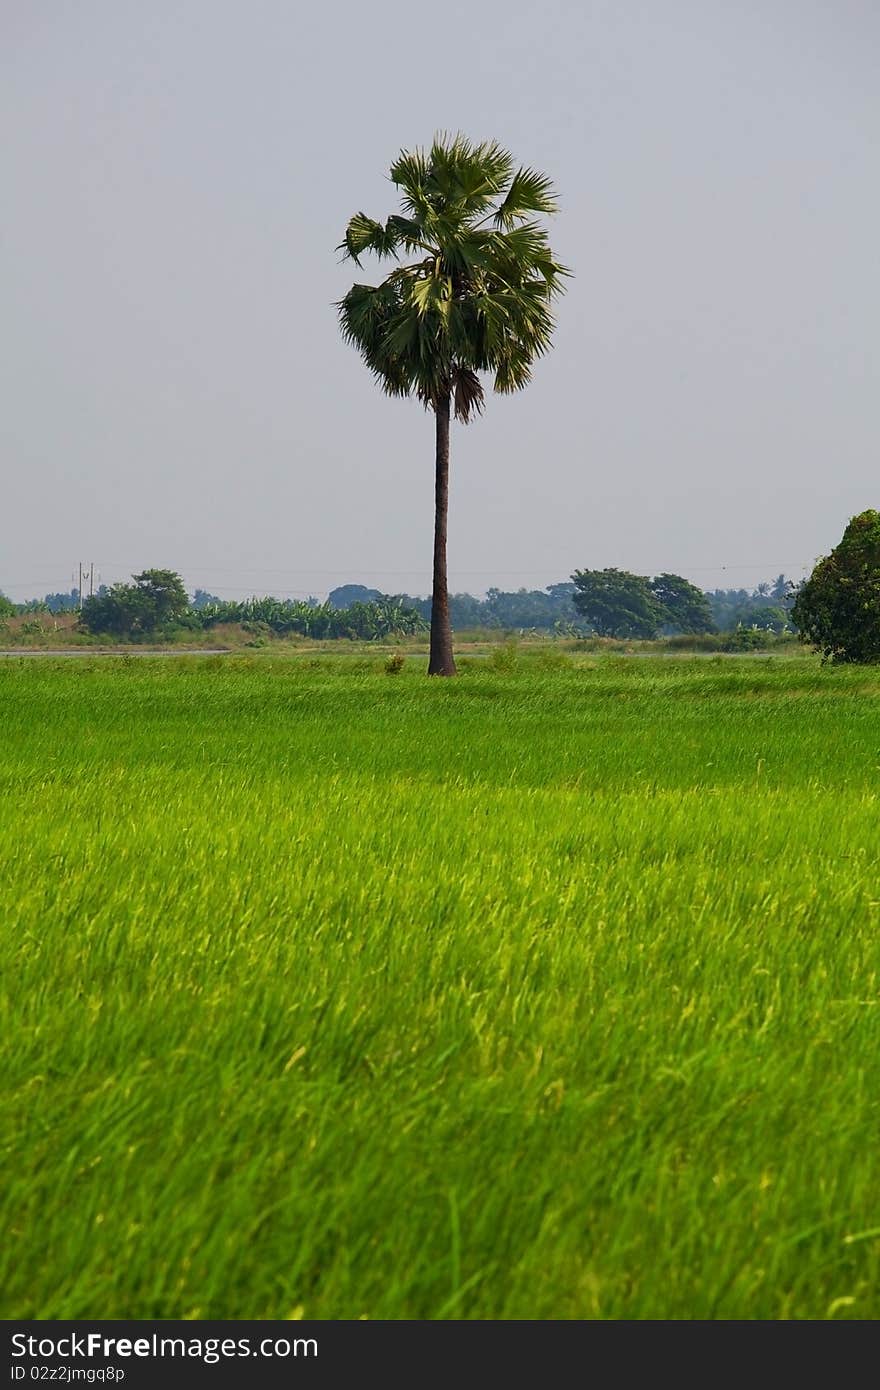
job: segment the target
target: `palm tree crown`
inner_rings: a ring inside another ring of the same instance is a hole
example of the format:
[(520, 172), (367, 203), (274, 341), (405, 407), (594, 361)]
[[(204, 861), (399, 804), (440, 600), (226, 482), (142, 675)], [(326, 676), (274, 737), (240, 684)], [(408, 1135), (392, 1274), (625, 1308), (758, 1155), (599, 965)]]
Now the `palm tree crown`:
[(448, 141), (438, 136), (429, 151), (401, 152), (389, 175), (401, 193), (402, 211), (382, 224), (360, 213), (351, 218), (340, 250), (360, 267), (363, 253), (396, 260), (398, 265), (379, 286), (355, 284), (338, 306), (343, 337), (358, 349), (388, 395), (417, 397), (430, 409), (450, 399), (456, 418), (464, 422), (483, 409), (484, 393), (477, 372), (493, 372), (496, 392), (513, 392), (528, 384), (534, 359), (548, 351), (554, 322), (550, 304), (568, 271), (553, 258), (545, 229), (533, 215), (555, 213), (557, 201), (549, 179), (525, 167), (515, 172), (511, 155), (494, 142), (475, 144), (459, 135)]

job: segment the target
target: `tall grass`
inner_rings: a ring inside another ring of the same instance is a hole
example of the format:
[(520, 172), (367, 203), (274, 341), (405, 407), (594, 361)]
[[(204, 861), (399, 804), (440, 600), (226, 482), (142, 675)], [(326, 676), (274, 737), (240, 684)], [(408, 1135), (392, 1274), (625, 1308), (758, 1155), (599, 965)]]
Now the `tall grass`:
[(878, 672), (822, 669), (812, 662), (598, 659), (549, 670), (518, 654), (506, 664), (467, 668), (456, 682), (426, 682), (412, 658), (392, 680), (381, 662), (262, 657), (10, 663), (0, 668), (2, 823), (4, 1110), (1, 1277), (5, 1317), (632, 1318), (874, 1317), (880, 1312), (878, 821), (880, 736)]

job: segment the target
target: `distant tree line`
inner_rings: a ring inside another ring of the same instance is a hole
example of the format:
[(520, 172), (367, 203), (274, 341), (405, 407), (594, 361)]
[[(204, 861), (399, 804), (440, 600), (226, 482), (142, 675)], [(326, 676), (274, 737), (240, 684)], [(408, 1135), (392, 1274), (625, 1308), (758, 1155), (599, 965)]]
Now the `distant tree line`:
[(666, 573), (650, 578), (611, 568), (600, 571), (576, 571), (573, 577), (576, 591), (572, 600), (576, 609), (598, 635), (628, 638), (652, 638), (662, 635), (732, 632), (743, 629), (780, 633), (793, 630), (791, 608), (796, 592), (796, 585), (782, 574), (771, 584), (762, 582), (752, 591), (741, 589), (704, 592), (679, 575)]
[(427, 627), (420, 613), (384, 596), (369, 603), (355, 602), (343, 609), (312, 599), (304, 601), (268, 597), (226, 601), (199, 589), (191, 601), (180, 576), (173, 571), (153, 569), (133, 576), (131, 583), (117, 583), (84, 600), (79, 617), (80, 626), (93, 634), (135, 640), (191, 631), (206, 631), (225, 623), (239, 623), (259, 634), (263, 632), (281, 636), (294, 634), (312, 638), (348, 638), (374, 640), (416, 634)]
[[(678, 575), (664, 574), (651, 579), (615, 569), (599, 571), (577, 571), (571, 581), (552, 584), (541, 590), (503, 591), (492, 587), (483, 600), (464, 592), (449, 595), (451, 618), (454, 629), (497, 629), (511, 631), (549, 631), (629, 638), (679, 634), (710, 633), (748, 628), (779, 633), (792, 628), (791, 607), (797, 586), (781, 575), (772, 583), (761, 583), (752, 591), (741, 589), (704, 592)], [(347, 584), (329, 595), (329, 603), (345, 601), (357, 594), (361, 601), (372, 601), (380, 591)], [(430, 619), (431, 599), (401, 593), (397, 600), (421, 613), (426, 621)]]
[[(483, 599), (467, 593), (452, 594), (449, 601), (453, 626), (459, 631), (477, 629), (636, 638), (733, 631), (744, 627), (779, 633), (793, 626), (791, 611), (797, 587), (783, 575), (756, 588), (702, 591), (682, 577), (669, 573), (649, 578), (612, 568), (599, 571), (579, 570), (568, 580), (539, 589), (508, 591), (490, 587)], [(431, 598), (400, 593), (392, 596), (360, 584), (344, 584), (332, 590), (324, 604), (312, 596), (304, 600), (264, 597), (228, 601), (198, 587), (190, 599), (181, 577), (172, 571), (149, 570), (133, 577), (132, 582), (100, 586), (95, 595), (83, 600), (80, 622), (90, 632), (133, 639), (177, 629), (204, 630), (229, 622), (263, 626), (269, 632), (318, 638), (349, 637), (365, 640), (419, 633), (430, 623)], [(80, 597), (76, 588), (16, 605), (0, 594), (0, 618), (25, 613), (59, 613), (77, 611)]]
[[(78, 588), (74, 587), (69, 591), (48, 593), (42, 598), (32, 598), (20, 603), (15, 603), (0, 592), (0, 617), (6, 617), (25, 614), (60, 614), (78, 611), (80, 596)], [(101, 585), (97, 591), (100, 595), (106, 591), (106, 585)]]
[[(574, 591), (574, 583), (559, 583), (542, 590), (521, 590), (506, 592), (493, 587), (488, 590), (485, 599), (479, 599), (466, 592), (449, 595), (452, 626), (459, 631), (482, 628), (508, 630), (559, 630), (564, 627), (578, 625), (578, 615), (571, 602)], [(380, 591), (351, 583), (334, 590), (328, 596), (330, 606), (343, 606), (352, 602), (373, 602), (383, 597)], [(419, 613), (426, 622), (430, 621), (432, 598), (401, 593), (393, 596), (396, 602)]]
[(783, 574), (779, 574), (773, 581), (759, 583), (754, 590), (738, 589), (717, 589), (706, 594), (718, 630), (728, 631), (741, 627), (758, 627), (778, 632), (794, 627), (793, 610), (799, 586)]
[(416, 634), (427, 630), (427, 623), (419, 612), (400, 603), (395, 597), (381, 596), (367, 603), (354, 601), (344, 608), (337, 608), (328, 603), (320, 604), (313, 600), (281, 600), (269, 597), (235, 601), (215, 600), (190, 611), (198, 618), (198, 625), (205, 629), (232, 622), (264, 626), (277, 635), (299, 635), (316, 639), (349, 638), (361, 640), (378, 640)]
[[(702, 590), (677, 574), (665, 573), (650, 578), (614, 568), (574, 571), (570, 581), (549, 585), (544, 590), (488, 591), (484, 600), (468, 594), (453, 595), (449, 603), (455, 627), (592, 633), (604, 638), (649, 639), (660, 636), (726, 634), (723, 650), (746, 650), (763, 642), (762, 633), (796, 632), (831, 662), (871, 663), (880, 661), (880, 513), (869, 509), (851, 519), (837, 548), (817, 563), (808, 579), (797, 585), (783, 574), (754, 588)], [(431, 600), (402, 594), (390, 596), (362, 585), (346, 584), (333, 590), (325, 603), (269, 597), (227, 601), (198, 588), (191, 600), (178, 573), (166, 570), (148, 570), (133, 576), (131, 582), (104, 586), (83, 602), (78, 621), (92, 633), (135, 639), (189, 629), (207, 629), (231, 622), (282, 635), (295, 634), (316, 638), (344, 637), (371, 640), (422, 633), (430, 620)], [(76, 589), (67, 594), (47, 594), (44, 599), (15, 604), (0, 591), (0, 622), (22, 613), (66, 611), (80, 604)]]

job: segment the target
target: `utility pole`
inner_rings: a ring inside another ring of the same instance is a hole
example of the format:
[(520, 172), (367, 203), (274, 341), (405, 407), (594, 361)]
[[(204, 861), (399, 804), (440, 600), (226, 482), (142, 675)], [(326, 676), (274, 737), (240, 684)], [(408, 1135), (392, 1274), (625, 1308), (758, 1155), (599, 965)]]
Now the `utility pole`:
[(86, 565), (80, 561), (78, 567), (77, 608), (81, 612), (83, 605), (83, 593), (84, 575), (87, 577), (89, 588), (88, 598), (94, 597), (94, 575), (95, 567), (94, 562), (90, 562)]

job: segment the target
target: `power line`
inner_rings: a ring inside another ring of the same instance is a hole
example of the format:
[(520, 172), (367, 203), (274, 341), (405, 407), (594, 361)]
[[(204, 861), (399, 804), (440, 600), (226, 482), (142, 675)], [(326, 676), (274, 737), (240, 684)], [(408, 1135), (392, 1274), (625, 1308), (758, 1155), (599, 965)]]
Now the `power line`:
[[(217, 573), (221, 574), (248, 573), (286, 575), (306, 574), (335, 576), (341, 573), (371, 577), (383, 575), (407, 576), (432, 574), (431, 568), (397, 569), (382, 568), (366, 569), (353, 568), (341, 563), (331, 568), (309, 567), (294, 568), (282, 566), (270, 568), (239, 566), (184, 566), (185, 573)], [(803, 562), (781, 562), (737, 563), (717, 562), (706, 565), (683, 565), (689, 571), (763, 570), (769, 571), (779, 566), (778, 572), (791, 568), (800, 569), (812, 568), (814, 560)], [(455, 574), (472, 576), (503, 575), (531, 576), (563, 568), (556, 561), (542, 566), (524, 570), (497, 566), (489, 570), (470, 569), (454, 566), (449, 567)], [(94, 562), (102, 568), (127, 570), (127, 566), (113, 562)], [(646, 566), (652, 573), (663, 573), (663, 566)]]
[[(308, 575), (313, 577), (328, 576), (338, 579), (341, 573), (350, 578), (386, 578), (431, 579), (431, 569), (357, 569), (342, 565), (329, 569), (305, 567), (299, 568), (280, 567), (274, 568), (228, 566), (184, 566), (184, 575), (223, 575), (245, 574), (285, 576)], [(810, 570), (815, 562), (776, 562), (742, 563), (717, 562), (711, 565), (686, 565), (682, 567), (689, 573), (725, 573), (729, 571), (752, 571), (767, 574)], [(452, 582), (461, 582), (467, 578), (524, 578), (541, 576), (559, 569), (558, 565), (547, 564), (539, 568), (475, 570), (451, 567)], [(88, 571), (89, 591), (94, 592), (95, 570), (116, 570), (129, 573), (129, 566), (110, 562), (92, 562), (82, 568), (84, 578)], [(35, 578), (34, 580), (0, 584), (0, 592), (33, 592), (46, 582)], [(311, 597), (310, 589), (301, 587), (280, 588), (273, 585), (275, 595), (287, 597)], [(241, 583), (219, 585), (207, 580), (218, 593), (240, 593), (247, 586)], [(664, 571), (663, 567), (649, 566), (650, 573), (677, 572)], [(83, 583), (81, 579), (79, 587), (82, 593)]]
[[(397, 577), (431, 577), (431, 571), (347, 570), (346, 575), (364, 578)], [(453, 576), (488, 577), (524, 577), (547, 574), (547, 569), (530, 571), (517, 571), (513, 570), (499, 571), (453, 571)], [(684, 566), (688, 572), (723, 572), (729, 570), (755, 570), (767, 573), (775, 567), (757, 566), (718, 566), (704, 567)], [(2, 592), (23, 591), (33, 591), (43, 586), (41, 580), (0, 584)], [(211, 587), (221, 592), (238, 592), (248, 586), (241, 584), (219, 585), (212, 583)], [(310, 594), (310, 588), (283, 588), (272, 586), (278, 594)], [(795, 569), (809, 570), (810, 565), (797, 566), (781, 565), (776, 574)], [(340, 571), (317, 571), (306, 570), (295, 572), (314, 575), (327, 574), (338, 576)], [(656, 568), (651, 567), (653, 573), (674, 572)], [(235, 573), (230, 569), (222, 573)], [(187, 569), (186, 574), (195, 572)]]

